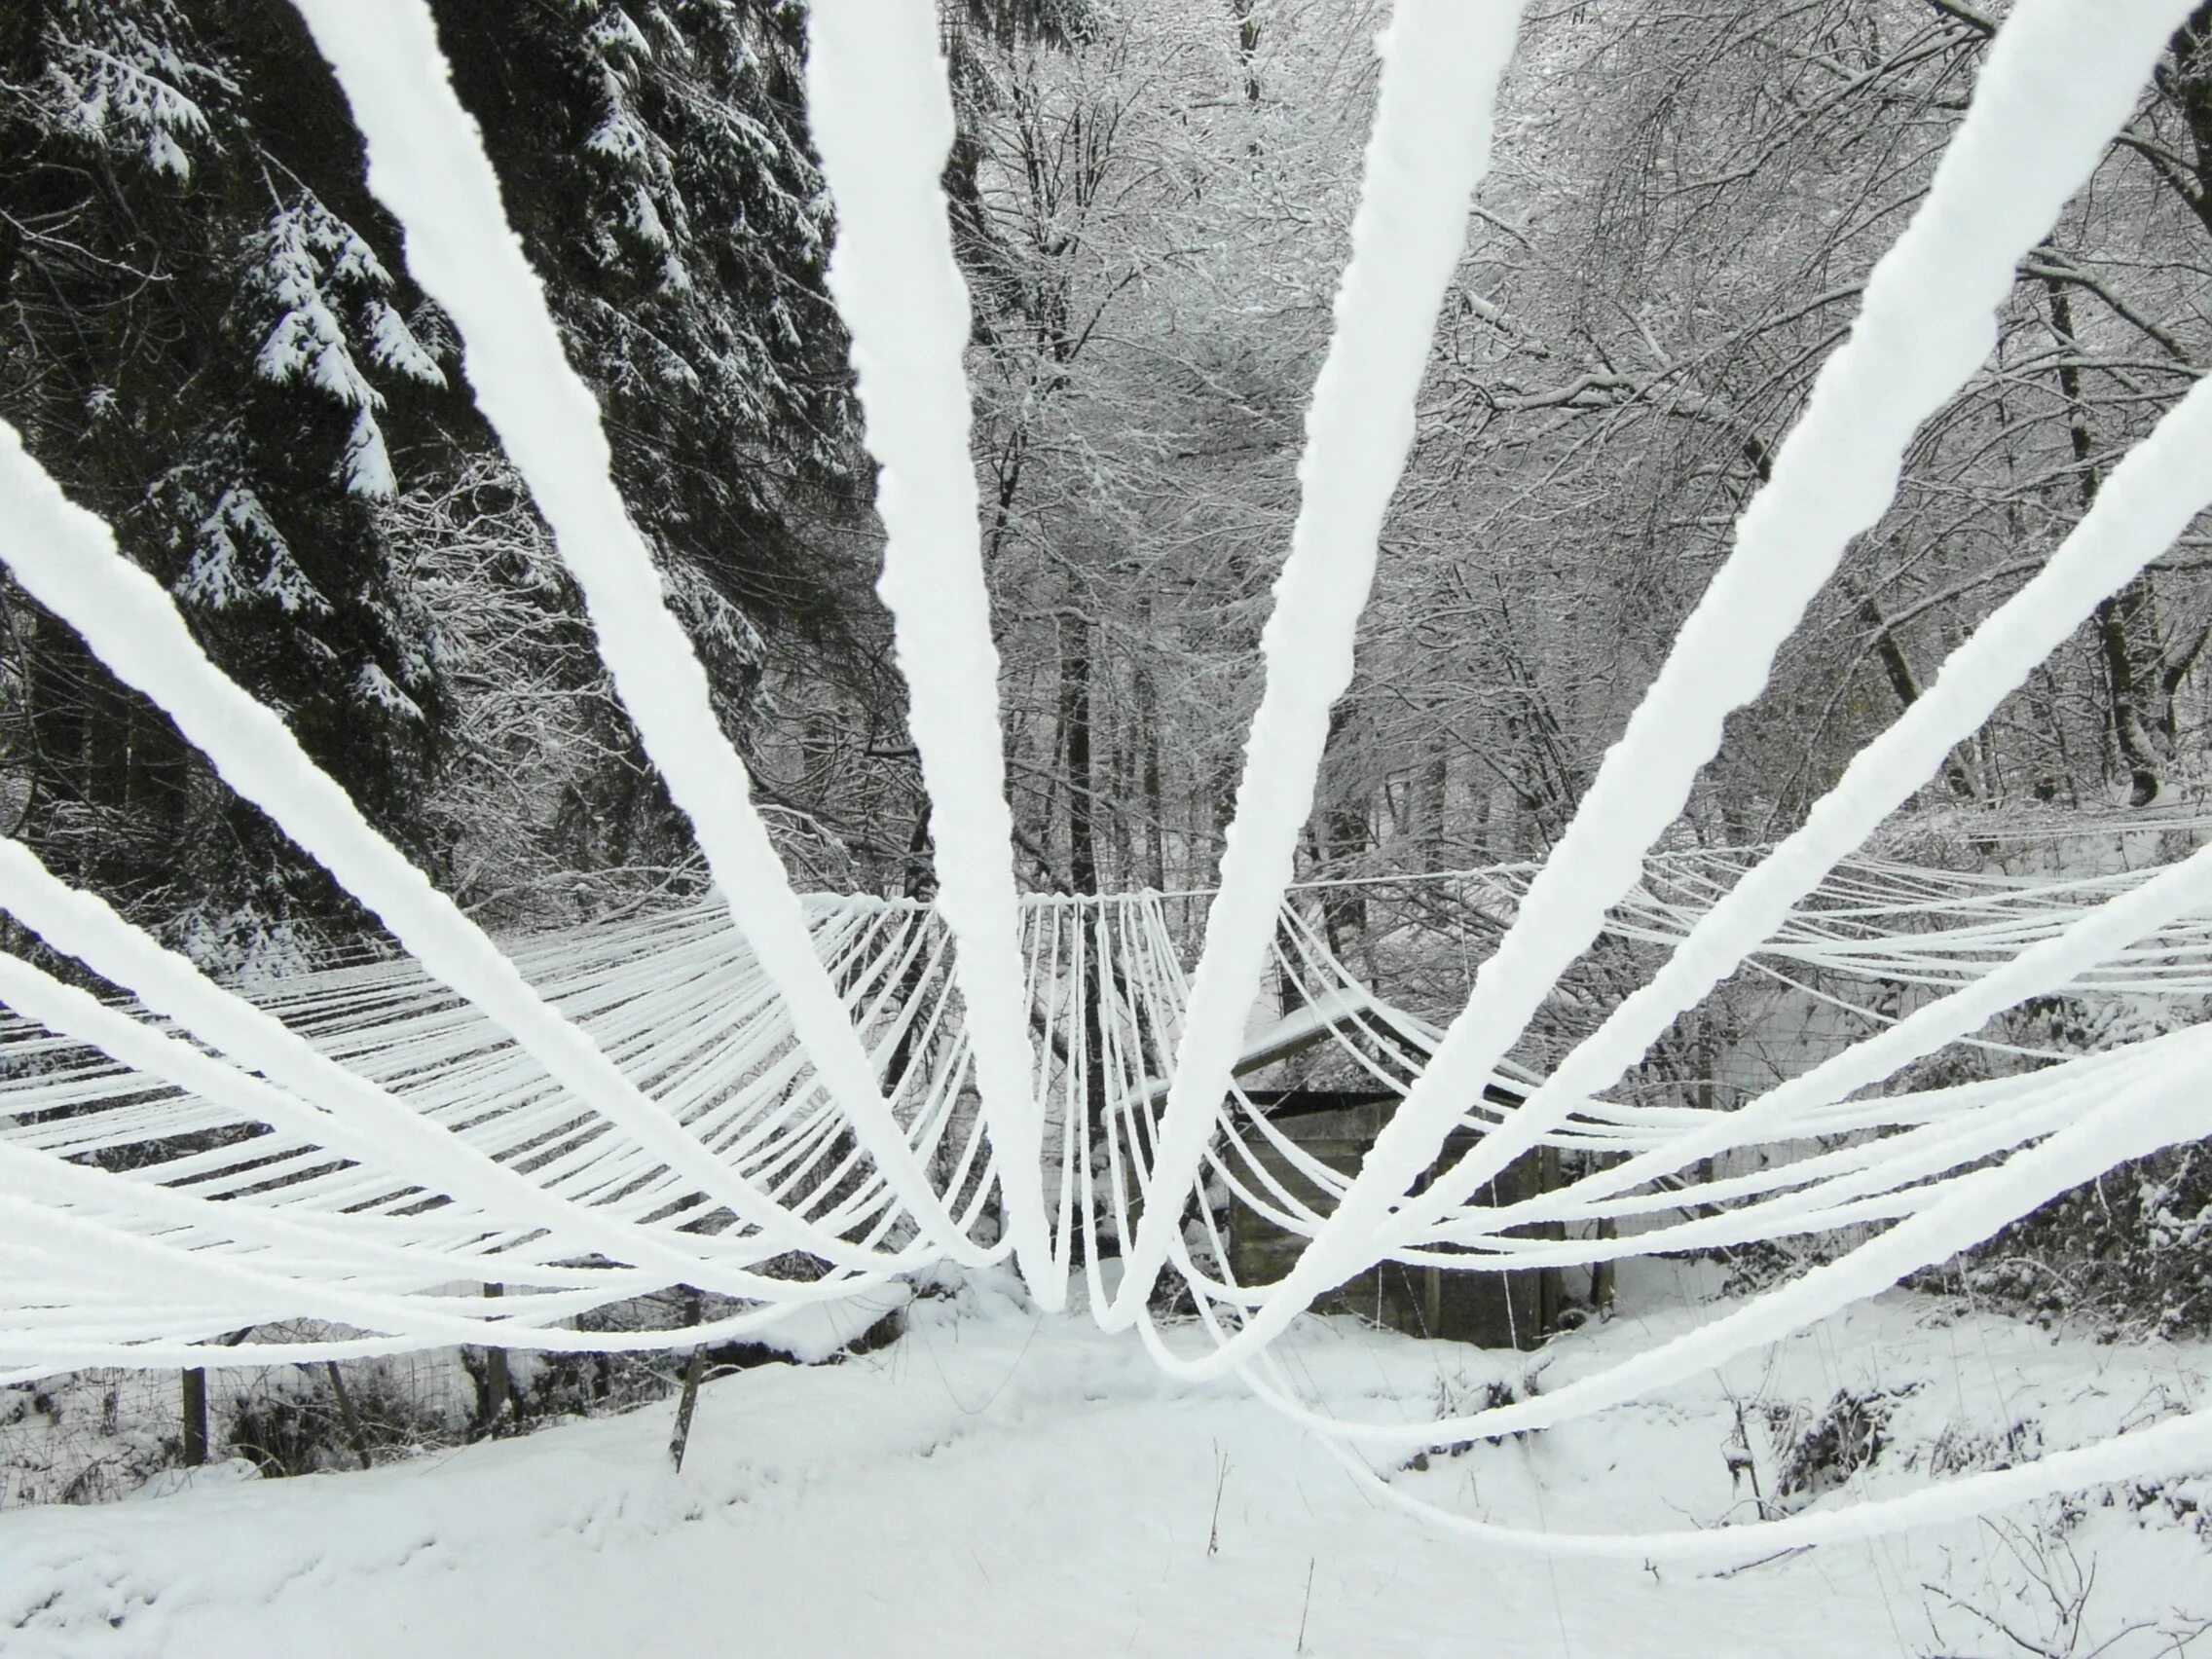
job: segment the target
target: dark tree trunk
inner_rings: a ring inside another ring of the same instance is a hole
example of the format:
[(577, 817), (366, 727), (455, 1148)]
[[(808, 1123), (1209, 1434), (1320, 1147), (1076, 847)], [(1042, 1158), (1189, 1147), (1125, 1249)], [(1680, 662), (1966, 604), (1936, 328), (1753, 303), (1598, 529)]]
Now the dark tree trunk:
[[(1324, 783), (1326, 791), (1319, 826), (1323, 866), (1330, 875), (1355, 874), (1358, 861), (1367, 850), (1372, 834), (1367, 792), (1360, 786), (1361, 758), (1357, 752), (1354, 704), (1341, 700), (1332, 711), (1325, 750)], [(1367, 933), (1367, 906), (1362, 891), (1356, 888), (1324, 889), (1322, 907), (1325, 933), (1332, 952), (1342, 960)]]
[[(1859, 618), (1872, 631), (1875, 651), (1883, 667), (1885, 676), (1902, 710), (1911, 708), (1919, 699), (1924, 688), (1907, 653), (1878, 603), (1870, 594), (1854, 594), (1847, 580), (1844, 590), (1854, 598)], [(1979, 798), (1981, 792), (1955, 749), (1945, 753), (1941, 773), (1952, 794), (1965, 799)]]
[(1256, 104), (1261, 100), (1262, 89), (1258, 76), (1256, 59), (1261, 36), (1261, 22), (1255, 12), (1254, 0), (1233, 0), (1233, 9), (1237, 26), (1237, 43), (1238, 56), (1244, 79), (1244, 94), (1247, 101)]
[[(2145, 707), (2147, 686), (2162, 687), (2161, 665), (2157, 662), (2156, 596), (2148, 574), (2140, 574), (2096, 607), (2093, 628), (2108, 688), (2110, 728), (2120, 765), (2129, 774), (2132, 805), (2149, 805), (2161, 792), (2163, 763), (2150, 730), (2156, 718)], [(2064, 352), (2056, 374), (2067, 410), (2069, 445), (2076, 463), (2080, 505), (2084, 516), (2095, 502), (2102, 479), (2095, 461), (2081, 371), (2073, 356), (2079, 343), (2069, 294), (2056, 278), (2045, 278), (2051, 329)], [(2148, 675), (2138, 672), (2138, 653), (2147, 647), (2153, 664)]]

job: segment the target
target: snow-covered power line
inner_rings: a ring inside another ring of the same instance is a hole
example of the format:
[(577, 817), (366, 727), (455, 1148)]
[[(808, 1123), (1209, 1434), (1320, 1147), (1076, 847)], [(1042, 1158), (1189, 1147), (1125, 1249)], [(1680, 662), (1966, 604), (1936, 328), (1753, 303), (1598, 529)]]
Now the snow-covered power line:
[[(717, 882), (709, 903), (501, 944), (470, 921), (365, 820), (282, 723), (213, 668), (166, 595), (0, 426), (0, 552), (20, 582), (374, 913), (410, 956), (306, 973), (247, 996), (222, 986), (13, 843), (0, 845), (0, 907), (132, 1000), (100, 1000), (27, 960), (1, 958), (0, 1270), (0, 1379), (92, 1364), (195, 1365), (238, 1328), (302, 1317), (314, 1328), (256, 1356), (317, 1359), (455, 1343), (571, 1349), (664, 1346), (669, 1334), (584, 1332), (576, 1321), (613, 1302), (682, 1284), (734, 1302), (686, 1335), (735, 1334), (939, 1263), (1015, 1264), (1041, 1307), (1060, 1307), (1080, 1259), (1091, 1313), (1185, 1374), (1232, 1371), (1354, 1450), (1505, 1433), (1606, 1410), (1882, 1290), (2119, 1162), (2203, 1133), (2201, 1029), (2062, 1057), (1978, 1034), (1995, 1014), (2065, 988), (2212, 995), (2212, 849), (2156, 870), (2022, 879), (1926, 868), (1865, 850), (1882, 820), (2091, 609), (2163, 552), (2212, 498), (2212, 393), (2198, 386), (2115, 468), (2074, 533), (1785, 841), (1760, 850), (1651, 850), (1853, 535), (1885, 510), (1913, 432), (1988, 352), (1992, 308), (2120, 124), (2187, 0), (2020, 0), (1998, 34), (1960, 132), (1737, 530), (1735, 546), (1550, 860), (1401, 879), (1482, 900), (1501, 919), (1465, 1007), (1442, 1030), (1364, 985), (1298, 908), (1292, 861), (1363, 603), (1521, 9), (1510, 0), (1398, 0), (1333, 343), (1311, 405), (1299, 518), (1265, 641), (1268, 677), (1196, 963), (1156, 894), (1017, 898), (961, 361), (969, 318), (939, 185), (952, 116), (931, 13), (826, 0), (812, 11), (808, 98), (840, 222), (830, 286), (849, 326), (888, 536), (884, 581), (932, 812), (941, 892), (934, 904), (795, 893), (611, 475), (598, 410), (571, 367), (420, 1), (295, 0), (347, 92), (416, 278), (456, 319), (473, 392), (535, 497), (586, 599), (603, 655)], [(1865, 1229), (1836, 1259), (1624, 1361), (1530, 1399), (1421, 1422), (1346, 1422), (1307, 1413), (1272, 1373), (1271, 1341), (1319, 1294), (1382, 1260), (1477, 1273)], [(1877, 1018), (1832, 988), (1823, 1003), (1880, 1027), (1728, 1111), (1639, 1100), (1623, 1080), (1678, 1017), (1736, 974), (1910, 988), (1920, 1000)], [(2211, 1431), (2198, 1419), (1842, 1518), (1731, 1529), (1725, 1542), (1535, 1535), (1447, 1518), (1493, 1541), (1580, 1552), (1726, 1555), (1899, 1526), (2200, 1454)], [(1277, 1053), (1323, 1043), (1397, 1108), (1356, 1175), (1316, 1159), (1257, 1105), (1241, 1080)], [(1646, 981), (1534, 1076), (1514, 1054), (1578, 957), (1602, 941), (1656, 962)], [(1221, 1195), (1304, 1243), (1280, 1279), (1238, 1283), (1216, 1218)], [(1537, 1148), (1593, 1154), (1590, 1171), (1551, 1192), (1483, 1206), (1475, 1190)], [(1965, 1041), (2022, 1063), (2014, 1075), (1863, 1094)], [(1154, 1291), (1172, 1276), (1212, 1342), (1197, 1358), (1169, 1351)], [(1287, 992), (1276, 1023), (1248, 1029), (1270, 969)], [(1693, 1163), (1770, 1153), (1679, 1191)]]

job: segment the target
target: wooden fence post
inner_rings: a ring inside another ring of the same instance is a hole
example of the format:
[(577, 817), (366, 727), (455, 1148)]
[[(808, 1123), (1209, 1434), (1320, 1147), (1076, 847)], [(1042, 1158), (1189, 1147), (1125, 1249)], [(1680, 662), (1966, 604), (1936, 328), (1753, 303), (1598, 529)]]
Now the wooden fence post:
[(350, 1394), (344, 1382), (339, 1364), (335, 1360), (326, 1362), (328, 1376), (348, 1437), (363, 1471), (369, 1470), (372, 1465), (361, 1423)]
[[(680, 1473), (685, 1454), (705, 1360), (705, 1344), (695, 1344), (691, 1349), (684, 1369), (677, 1413), (669, 1447), (673, 1467)], [(697, 1290), (689, 1290), (686, 1304), (689, 1322), (696, 1328), (701, 1316), (701, 1300)]]
[[(487, 1433), (496, 1433), (499, 1423), (508, 1414), (511, 1385), (507, 1351), (502, 1347), (487, 1347), (485, 1351), (487, 1409), (485, 1427)], [(488, 1298), (503, 1297), (503, 1283), (486, 1283), (485, 1294)]]
[(206, 1461), (208, 1447), (208, 1427), (206, 1375), (204, 1369), (190, 1369), (182, 1373), (182, 1456), (185, 1467), (200, 1467)]

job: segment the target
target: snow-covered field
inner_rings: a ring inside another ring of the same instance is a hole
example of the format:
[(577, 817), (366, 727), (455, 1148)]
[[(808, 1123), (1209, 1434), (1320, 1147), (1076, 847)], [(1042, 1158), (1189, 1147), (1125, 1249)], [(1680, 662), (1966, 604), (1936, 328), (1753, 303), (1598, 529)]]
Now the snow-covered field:
[[(826, 1368), (762, 1367), (707, 1387), (684, 1472), (667, 1468), (667, 1406), (372, 1471), (265, 1483), (218, 1470), (121, 1504), (0, 1515), (0, 1654), (16, 1655), (764, 1654), (1966, 1654), (2176, 1652), (2212, 1613), (2212, 1541), (2198, 1532), (2212, 1479), (2109, 1493), (2056, 1508), (1799, 1554), (1724, 1574), (1502, 1554), (1436, 1533), (1362, 1491), (1320, 1444), (1232, 1382), (1194, 1386), (1166, 1381), (1137, 1345), (972, 1284), (954, 1298), (917, 1303), (905, 1338), (880, 1352)], [(1644, 1404), (1394, 1474), (1424, 1496), (1494, 1518), (1567, 1529), (1672, 1528), (1755, 1519), (1758, 1504), (1838, 1504), (2141, 1424), (2183, 1407), (2212, 1381), (2204, 1346), (2100, 1345), (2092, 1333), (2050, 1333), (1934, 1298), (1895, 1293), (1788, 1344)], [(1545, 1386), (1680, 1327), (1712, 1286), (1705, 1271), (1660, 1263), (1628, 1274), (1619, 1315), (1530, 1356), (1495, 1354), (1309, 1320), (1282, 1350), (1287, 1373), (1329, 1409), (1367, 1416), (1481, 1396), (1490, 1382)], [(1879, 1440), (1871, 1463), (1785, 1493), (1790, 1453), (1868, 1441)], [(1839, 1390), (1873, 1404), (1835, 1418)]]

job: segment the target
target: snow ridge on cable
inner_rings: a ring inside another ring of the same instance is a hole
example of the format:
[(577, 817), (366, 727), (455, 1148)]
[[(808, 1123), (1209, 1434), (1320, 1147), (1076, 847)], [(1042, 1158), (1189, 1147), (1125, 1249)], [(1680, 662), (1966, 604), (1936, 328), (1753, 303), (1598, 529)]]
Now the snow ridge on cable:
[[(1188, 976), (1157, 895), (1017, 897), (961, 358), (969, 315), (937, 181), (952, 121), (932, 12), (822, 0), (810, 15), (809, 103), (840, 219), (831, 288), (849, 326), (888, 538), (883, 579), (935, 819), (937, 903), (793, 894), (609, 472), (606, 436), (510, 230), (475, 129), (453, 97), (424, 0), (294, 0), (345, 85), (417, 276), (458, 320), (476, 395), (532, 486), (587, 598), (603, 654), (718, 877), (716, 903), (498, 946), (376, 832), (275, 716), (213, 669), (167, 598), (0, 427), (0, 558), (415, 953), (309, 974), (247, 997), (222, 987), (13, 843), (0, 843), (0, 907), (136, 1001), (104, 1001), (11, 955), (1, 964), (0, 1198), (0, 1382), (72, 1365), (200, 1365), (226, 1331), (304, 1317), (315, 1328), (253, 1347), (258, 1361), (335, 1359), (456, 1342), (581, 1351), (667, 1346), (670, 1333), (578, 1331), (578, 1315), (682, 1283), (735, 1301), (683, 1333), (699, 1342), (846, 1298), (876, 1309), (902, 1271), (1014, 1259), (1040, 1306), (1058, 1307), (1079, 1254), (1093, 1312), (1179, 1377), (1230, 1372), (1336, 1443), (1355, 1478), (1438, 1524), (1508, 1549), (1713, 1561), (1943, 1519), (2202, 1456), (2212, 1434), (2202, 1416), (1886, 1501), (1702, 1533), (1555, 1534), (1447, 1513), (1391, 1485), (1361, 1455), (1537, 1428), (1606, 1411), (1790, 1334), (1959, 1251), (2102, 1170), (2212, 1130), (2199, 1082), (2212, 1035), (2200, 1026), (2089, 1054), (2052, 1054), (1980, 1027), (2026, 998), (2068, 988), (2212, 995), (2212, 846), (2160, 869), (2033, 880), (1921, 868), (1861, 851), (1875, 827), (2097, 604), (2145, 569), (2212, 499), (2212, 388), (2198, 385), (2118, 467), (2046, 568), (1957, 648), (1935, 682), (1778, 847), (1649, 852), (1851, 536), (1886, 509), (1909, 436), (1983, 357), (2015, 266), (2099, 157), (2189, 0), (2020, 0), (1999, 32), (1961, 131), (1738, 528), (1735, 547), (1549, 862), (1438, 875), (1516, 912), (1460, 1015), (1441, 1032), (1362, 986), (1290, 897), (1292, 863), (1411, 426), (1436, 308), (1456, 263), (1518, 0), (1398, 0), (1332, 346), (1310, 408), (1299, 518), (1265, 641), (1268, 672), (1198, 967)], [(1287, 1386), (1269, 1345), (1316, 1295), (1379, 1261), (1494, 1272), (1881, 1226), (1838, 1257), (1626, 1359), (1508, 1405), (1419, 1421), (1325, 1418)], [(1605, 1096), (1673, 1019), (1740, 969), (1863, 1017), (1853, 997), (1792, 977), (1827, 973), (1934, 991), (1912, 1011), (1729, 1113)], [(1356, 1176), (1306, 1153), (1237, 1085), (1244, 1019), (1271, 964), (1297, 1007), (1273, 1035), (1326, 1042), (1401, 1103)], [(1574, 958), (1602, 936), (1674, 953), (1545, 1079), (1510, 1070), (1505, 1054)], [(1210, 1196), (1223, 1193), (1307, 1244), (1280, 1281), (1238, 1283)], [(1490, 1176), (1539, 1145), (1609, 1161), (1567, 1186), (1493, 1208), (1468, 1201)], [(1853, 1098), (1955, 1043), (2041, 1070)], [(1153, 1299), (1163, 1272), (1190, 1298), (1206, 1348), (1174, 1347)], [(1677, 1191), (1667, 1183), (1696, 1160), (1760, 1148), (1785, 1155)], [(1422, 1187), (1447, 1135), (1465, 1128), (1475, 1149)], [(782, 1278), (773, 1259), (796, 1250), (820, 1276)], [(1005, 1238), (977, 1243), (1003, 1198)]]
[[(1505, 1052), (1564, 971), (1598, 936), (1606, 907), (1640, 877), (1643, 853), (1681, 810), (1696, 773), (1718, 749), (1724, 717), (1759, 692), (1778, 648), (1837, 565), (1849, 539), (1888, 506), (1910, 436), (1988, 353), (2015, 267), (2100, 159), (2185, 8), (2175, 0), (2127, 0), (2092, 11), (2064, 0), (2022, 0), (1993, 45), (1966, 117), (1908, 229), (1873, 269), (1853, 336), (1822, 366), (1803, 417), (1777, 451), (1770, 479), (1741, 516), (1733, 548), (1598, 775), (1425, 1071), (1370, 1151), (1357, 1182), (1274, 1296), (1233, 1340), (1194, 1368), (1212, 1375), (1251, 1355), (1319, 1293), (1363, 1266), (1389, 1211), (1434, 1160), (1463, 1100)], [(1485, 1137), (1447, 1179), (1462, 1192), (1499, 1172), (1565, 1113), (1556, 1100)]]
[[(1224, 845), (1220, 891), (1210, 906), (1160, 1134), (1152, 1181), (1178, 1195), (1194, 1181), (1229, 1078), (1235, 1046), (1258, 988), (1280, 898), (1292, 877), (1295, 841), (1311, 808), (1332, 706), (1351, 681), (1353, 630), (1371, 589), (1382, 522), (1414, 438), (1414, 403), (1426, 364), (1438, 309), (1461, 252), (1474, 191), (1489, 164), (1493, 108), (1520, 21), (1519, 0), (1399, 0), (1382, 42), (1381, 92), (1348, 262), (1335, 305), (1335, 331), (1309, 408), (1298, 518), (1262, 644), (1268, 669)], [(1138, 1227), (1109, 1321), (1132, 1321), (1152, 1290), (1179, 1228), (1180, 1202), (1154, 1203)]]
[(798, 900), (752, 802), (750, 777), (715, 719), (705, 673), (667, 603), (658, 571), (610, 477), (611, 456), (594, 398), (569, 364), (540, 284), (509, 225), (480, 132), (456, 99), (424, 0), (390, 0), (372, 8), (345, 0), (294, 0), (324, 56), (332, 63), (367, 144), (370, 187), (402, 225), (410, 273), (453, 318), (462, 341), (464, 372), (479, 403), (550, 525), (562, 559), (576, 578), (611, 677), (674, 799), (688, 817), (730, 912), (789, 1002), (794, 1025), (859, 1137), (919, 1223), (955, 1254), (969, 1254), (907, 1147), (835, 992), (808, 946)]
[(889, 535), (878, 591), (894, 618), (897, 658), (909, 689), (908, 722), (930, 800), (939, 892), (937, 907), (958, 941), (957, 970), (984, 1111), (1000, 1152), (1011, 1236), (1029, 1290), (1050, 1309), (1065, 1298), (1065, 1268), (1054, 1272), (1040, 1184), (1029, 1176), (1042, 1155), (1042, 1122), (1032, 1088), (1037, 1060), (1029, 1040), (997, 682), (999, 668), (982, 571), (978, 494), (969, 449), (971, 412), (963, 355), (972, 325), (969, 297), (954, 258), (940, 179), (955, 131), (935, 13), (923, 6), (883, 10), (831, 5), (810, 10), (807, 83), (810, 124), (838, 213), (829, 286), (849, 330), (868, 450), (880, 465), (876, 503)]

